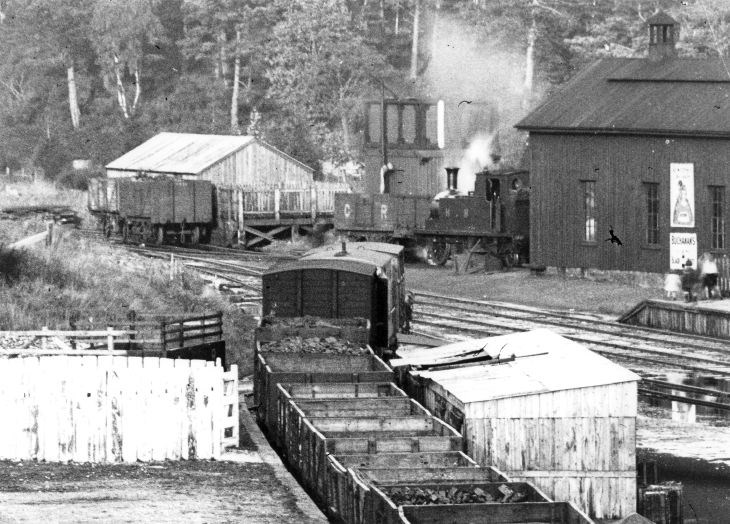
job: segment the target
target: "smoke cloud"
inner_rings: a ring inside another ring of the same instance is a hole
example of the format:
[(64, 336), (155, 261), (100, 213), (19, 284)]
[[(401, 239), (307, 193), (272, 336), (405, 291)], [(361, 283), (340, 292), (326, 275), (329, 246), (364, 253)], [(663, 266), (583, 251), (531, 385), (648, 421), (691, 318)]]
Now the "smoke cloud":
[[(519, 52), (505, 48), (485, 34), (482, 27), (462, 21), (440, 12), (435, 19), (431, 37), (431, 58), (425, 74), (430, 91), (429, 96), (445, 100), (447, 121), (456, 122), (456, 128), (460, 128), (468, 143), (447, 143), (446, 164), (459, 166), (459, 189), (470, 192), (474, 187), (474, 173), (486, 168), (497, 168), (492, 155), (501, 155), (506, 163), (515, 164), (522, 151), (506, 150), (500, 141), (514, 146), (516, 130), (512, 127), (526, 113), (521, 107), (524, 72), (524, 56)], [(465, 151), (463, 155), (448, 152), (449, 148)]]

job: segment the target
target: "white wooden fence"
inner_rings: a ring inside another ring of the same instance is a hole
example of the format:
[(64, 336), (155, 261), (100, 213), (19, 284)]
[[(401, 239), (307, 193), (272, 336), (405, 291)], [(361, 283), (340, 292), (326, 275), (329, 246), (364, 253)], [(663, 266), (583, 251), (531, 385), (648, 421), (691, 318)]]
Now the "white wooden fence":
[[(219, 458), (224, 444), (237, 444), (238, 424), (237, 398), (233, 400), (230, 391), (237, 393), (237, 370), (235, 365), (227, 374), (220, 365), (200, 360), (104, 356), (43, 356), (0, 360), (0, 459), (90, 462), (123, 462)], [(225, 383), (229, 384), (229, 394), (224, 391)]]

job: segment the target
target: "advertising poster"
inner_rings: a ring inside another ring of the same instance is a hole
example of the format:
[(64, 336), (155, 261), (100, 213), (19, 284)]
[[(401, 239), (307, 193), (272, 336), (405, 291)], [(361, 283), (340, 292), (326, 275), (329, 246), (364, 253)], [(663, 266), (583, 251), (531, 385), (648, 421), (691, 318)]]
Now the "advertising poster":
[(695, 226), (694, 208), (694, 167), (692, 163), (670, 163), (670, 227), (691, 228)]
[(680, 233), (672, 232), (670, 235), (670, 269), (675, 270), (682, 270), (687, 260), (691, 260), (693, 268), (697, 269), (697, 233)]

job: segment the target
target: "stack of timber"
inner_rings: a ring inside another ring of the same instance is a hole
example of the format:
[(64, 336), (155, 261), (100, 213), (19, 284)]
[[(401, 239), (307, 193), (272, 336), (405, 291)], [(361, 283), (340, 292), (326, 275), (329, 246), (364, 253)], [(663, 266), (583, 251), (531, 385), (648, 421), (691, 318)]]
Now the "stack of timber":
[[(254, 394), (260, 424), (304, 487), (334, 520), (350, 524), (460, 522), (587, 524), (593, 522), (571, 503), (556, 502), (529, 481), (511, 479), (495, 468), (479, 466), (463, 452), (464, 439), (455, 429), (430, 413), (395, 384), (393, 371), (365, 345), (361, 354), (299, 352), (292, 340), (306, 341), (314, 328), (302, 327), (296, 335), (287, 329), (283, 352), (265, 351), (276, 330), (270, 326), (256, 332), (267, 341), (258, 340), (255, 361)], [(324, 323), (337, 323), (336, 319), (328, 319)]]
[(461, 342), (419, 352), (415, 355), (390, 361), (404, 381), (406, 390), (435, 414), (453, 423), (465, 436), (467, 453), (480, 464), (496, 466), (512, 479), (532, 482), (554, 499), (573, 502), (594, 518), (619, 519), (636, 510), (635, 428), (637, 407), (637, 375), (550, 331), (542, 330)]
[(638, 325), (678, 332), (726, 339), (730, 339), (730, 300), (691, 302), (690, 303), (655, 299), (651, 299), (643, 301), (619, 318), (619, 322), (632, 325)]

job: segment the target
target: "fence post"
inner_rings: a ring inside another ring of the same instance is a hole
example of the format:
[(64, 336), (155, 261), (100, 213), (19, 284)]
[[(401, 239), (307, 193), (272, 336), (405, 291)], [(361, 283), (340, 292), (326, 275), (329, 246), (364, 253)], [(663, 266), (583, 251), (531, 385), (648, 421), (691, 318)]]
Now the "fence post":
[(243, 238), (245, 239), (244, 222), (244, 194), (242, 186), (238, 186), (233, 190), (237, 193), (238, 212), (238, 221), (237, 225), (238, 235), (238, 243), (241, 244), (240, 239)]
[[(43, 334), (41, 338), (41, 348), (42, 350), (46, 350), (47, 346), (47, 335)], [(47, 332), (48, 330), (47, 326), (43, 326), (42, 328), (42, 332)]]
[(311, 217), (312, 221), (315, 221), (317, 214), (317, 209), (318, 205), (317, 198), (317, 192), (316, 187), (312, 186), (310, 189), (310, 195)]
[(174, 255), (172, 252), (170, 255), (170, 273), (169, 277), (170, 281), (174, 280)]
[(107, 348), (109, 352), (113, 351), (114, 347), (114, 339), (112, 334), (110, 333), (114, 330), (112, 326), (107, 326)]
[(167, 358), (167, 354), (166, 333), (166, 321), (162, 320), (160, 324), (160, 332), (162, 352), (162, 356), (163, 358)]
[(277, 223), (280, 219), (280, 207), (281, 193), (279, 188), (278, 187), (274, 189), (274, 216)]

